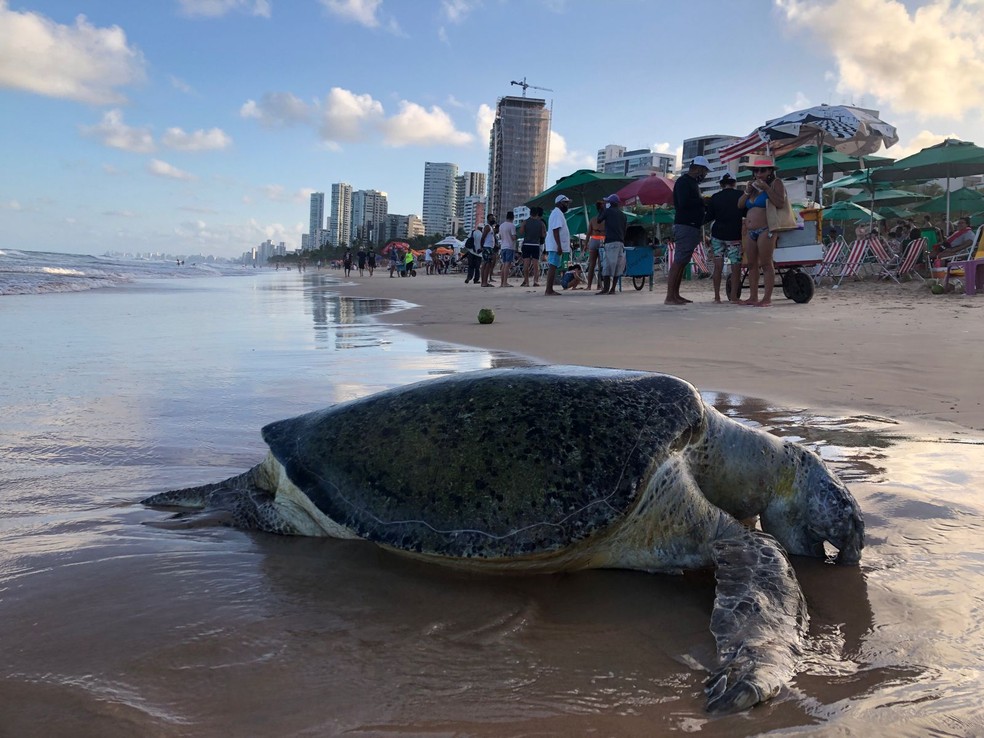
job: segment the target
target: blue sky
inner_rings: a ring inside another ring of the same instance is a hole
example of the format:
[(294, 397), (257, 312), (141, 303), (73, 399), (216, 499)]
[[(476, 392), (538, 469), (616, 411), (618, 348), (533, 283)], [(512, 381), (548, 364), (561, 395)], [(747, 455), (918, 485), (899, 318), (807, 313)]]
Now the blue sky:
[(898, 157), (952, 135), (984, 144), (984, 5), (978, 0), (687, 0), (142, 0), (0, 0), (0, 247), (83, 253), (114, 251), (205, 253), (233, 257), (268, 238), (296, 247), (307, 228), (308, 194), (340, 181), (388, 192), (390, 212), (420, 214), (424, 161), (453, 161), (463, 170), (486, 171), (489, 117), (499, 96), (520, 93), (512, 79), (550, 88), (554, 115), (549, 182), (579, 167), (592, 167), (597, 149), (609, 143), (677, 152), (685, 137), (714, 133), (744, 134), (784, 112), (819, 103), (853, 103), (878, 109), (899, 131), (900, 143), (887, 153)]

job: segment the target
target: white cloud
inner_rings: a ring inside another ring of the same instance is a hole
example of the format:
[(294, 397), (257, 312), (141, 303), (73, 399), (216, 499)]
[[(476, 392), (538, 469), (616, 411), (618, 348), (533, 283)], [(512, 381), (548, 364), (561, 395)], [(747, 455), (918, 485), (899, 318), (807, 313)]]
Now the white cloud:
[(472, 135), (456, 130), (453, 122), (446, 112), (438, 106), (432, 106), (429, 111), (417, 104), (404, 100), (400, 104), (400, 112), (387, 120), (382, 125), (385, 143), (393, 146), (441, 144), (455, 146), (463, 146), (469, 144), (473, 139)]
[(380, 23), (378, 13), (382, 0), (321, 0), (321, 4), (331, 13), (344, 20), (357, 23), (370, 28), (379, 27)]
[(476, 117), (476, 131), (478, 135), (478, 140), (480, 144), (487, 146), (489, 141), (491, 129), (495, 119), (495, 110), (487, 104), (482, 103), (479, 107)]
[(382, 104), (367, 94), (358, 95), (342, 88), (333, 87), (326, 98), (319, 133), (324, 140), (332, 142), (353, 142), (363, 140), (368, 134), (367, 128), (378, 124), (384, 115)]
[(438, 36), (438, 40), (445, 44), (450, 44), (449, 39), (445, 27), (443, 26), (439, 26), (437, 34)]
[(952, 133), (944, 135), (942, 134), (937, 134), (927, 130), (922, 130), (907, 142), (903, 144), (901, 141), (894, 146), (878, 154), (887, 156), (898, 160), (916, 153), (924, 148), (941, 143), (947, 138), (962, 139), (959, 135)]
[(220, 150), (231, 146), (232, 142), (231, 137), (217, 127), (207, 131), (200, 129), (189, 134), (177, 127), (173, 127), (166, 130), (161, 140), (164, 145), (175, 150), (188, 151)]
[(981, 28), (984, 23), (984, 5), (978, 0), (929, 0), (910, 11), (900, 0), (775, 0), (776, 6), (792, 28), (801, 31), (815, 42), (826, 45), (836, 61), (837, 91), (847, 95), (871, 95), (897, 112), (914, 113), (921, 118), (932, 117), (962, 118), (971, 111), (984, 108), (984, 46), (981, 42)]
[(173, 75), (169, 75), (169, 80), (172, 86), (173, 87), (183, 93), (190, 95), (195, 94), (194, 89), (187, 83), (183, 80)]
[(102, 213), (104, 216), (113, 217), (132, 218), (137, 217), (135, 213), (131, 211), (127, 210), (109, 210)]
[(810, 107), (811, 103), (810, 101), (802, 91), (797, 91), (794, 101), (792, 103), (788, 103), (783, 106), (784, 113), (790, 113)]
[(244, 118), (252, 118), (257, 120), (264, 126), (270, 128), (284, 127), (309, 121), (312, 113), (312, 107), (289, 92), (264, 93), (259, 103), (249, 99), (240, 109), (240, 116)]
[(442, 0), (442, 14), (450, 23), (461, 23), (472, 11), (481, 6), (480, 0)]
[(18, 212), (26, 210), (25, 209), (21, 202), (15, 199), (7, 201), (0, 201), (0, 210), (6, 210)]
[(220, 17), (234, 11), (240, 11), (251, 15), (270, 18), (271, 14), (271, 5), (269, 0), (179, 0), (179, 9), (182, 14), (191, 17)]
[(270, 184), (260, 188), (265, 198), (273, 202), (310, 203), (310, 196), (315, 190), (307, 188), (302, 188), (290, 193), (282, 185), (276, 184)]
[(99, 139), (105, 146), (135, 153), (152, 153), (156, 148), (149, 128), (144, 127), (140, 128), (128, 126), (123, 121), (123, 116), (121, 110), (115, 109), (105, 113), (100, 123), (96, 125), (87, 127), (81, 127), (82, 134), (86, 136)]
[(563, 136), (555, 131), (551, 131), (549, 145), (549, 164), (551, 168), (556, 167), (567, 170), (572, 169), (576, 170), (585, 168), (594, 169), (597, 163), (596, 156), (573, 150), (568, 150), (566, 141)]
[(148, 163), (147, 170), (156, 176), (187, 181), (191, 181), (197, 179), (195, 176), (161, 160), (153, 159)]
[(91, 25), (83, 15), (78, 15), (73, 26), (59, 24), (38, 13), (10, 11), (6, 0), (0, 0), (0, 87), (12, 88), (46, 96), (100, 105), (121, 104), (126, 98), (117, 88), (144, 80), (144, 57), (138, 49), (128, 46), (125, 32), (117, 26), (98, 28)]

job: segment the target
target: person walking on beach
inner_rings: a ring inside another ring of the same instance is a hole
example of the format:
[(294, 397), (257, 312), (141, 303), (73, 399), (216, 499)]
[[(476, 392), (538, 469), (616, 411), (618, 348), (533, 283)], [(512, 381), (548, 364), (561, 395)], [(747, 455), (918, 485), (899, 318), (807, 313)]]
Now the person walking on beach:
[(352, 265), (352, 254), (350, 249), (346, 249), (343, 258), (343, 262), (344, 276), (349, 277), (351, 273)]
[(566, 218), (566, 214), (571, 201), (566, 195), (560, 194), (555, 199), (555, 207), (549, 216), (548, 227), (548, 233), (545, 247), (547, 254), (548, 265), (545, 290), (544, 294), (552, 296), (563, 294), (554, 290), (557, 272), (562, 263), (563, 253), (571, 253), (570, 233)]
[(367, 258), (367, 264), (369, 275), (371, 278), (376, 266), (376, 254), (374, 249), (370, 249)]
[(501, 265), (501, 274), (500, 287), (512, 287), (508, 280), (509, 274), (515, 260), (515, 247), (517, 238), (517, 234), (514, 222), (514, 212), (511, 210), (506, 213), (506, 222), (500, 225), (499, 230), (499, 234), (501, 249), (500, 255)]
[[(774, 161), (769, 157), (759, 156), (752, 158), (750, 165), (754, 178), (746, 187), (738, 203), (739, 208), (747, 208), (746, 222), (747, 238), (745, 242), (747, 256), (750, 297), (739, 304), (769, 308), (775, 280), (773, 257), (778, 234), (769, 230), (766, 204), (770, 202), (777, 208), (784, 208), (787, 195), (782, 181), (777, 177)], [(762, 299), (758, 300), (758, 290), (760, 269), (763, 276), (764, 291)]]
[(400, 251), (394, 243), (389, 246), (390, 267), (389, 272), (390, 279), (394, 277), (394, 273), (397, 271), (400, 257)]
[(726, 256), (730, 264), (732, 277), (728, 297), (729, 303), (737, 303), (741, 285), (741, 234), (744, 209), (737, 206), (742, 193), (736, 189), (736, 180), (729, 172), (721, 177), (720, 182), (722, 189), (710, 197), (707, 209), (707, 219), (712, 222), (711, 230), (713, 261), (713, 273), (712, 278), (715, 296), (714, 303), (721, 303), (720, 290), (724, 264)]
[(532, 272), (533, 282), (533, 287), (539, 287), (539, 264), (541, 250), (545, 242), (546, 234), (546, 225), (542, 220), (543, 211), (542, 207), (533, 207), (530, 211), (530, 216), (521, 226), (523, 241), (522, 248), (524, 280), (520, 286), (526, 287), (530, 286), (529, 280)]
[(360, 277), (364, 276), (364, 271), (366, 267), (367, 256), (365, 250), (362, 248), (360, 248), (358, 253), (357, 258), (358, 269)]
[(685, 305), (692, 302), (679, 294), (685, 268), (689, 263), (700, 240), (705, 216), (705, 205), (700, 192), (699, 183), (705, 178), (711, 167), (705, 156), (696, 156), (687, 171), (676, 180), (673, 193), (675, 213), (673, 231), (675, 246), (672, 265), (667, 276), (667, 293), (663, 304), (672, 305)]
[(611, 194), (604, 199), (605, 207), (597, 214), (597, 222), (604, 225), (605, 232), (604, 241), (604, 258), (602, 264), (602, 289), (595, 294), (600, 295), (614, 295), (617, 283), (625, 268), (625, 252), (624, 243), (627, 221), (626, 217), (620, 206), (620, 198), (615, 194)]
[(496, 236), (495, 232), (496, 220), (494, 214), (489, 214), (488, 216), (478, 245), (480, 249), (481, 257), (481, 285), (484, 287), (493, 287), (496, 285), (491, 284), (491, 278), (496, 260)]
[[(604, 200), (600, 200), (595, 203), (596, 213), (588, 222), (588, 239), (587, 243), (589, 255), (587, 269), (587, 280), (586, 289), (590, 291), (595, 274), (595, 269), (598, 263), (599, 255), (599, 248), (604, 245), (605, 235), (605, 226), (598, 219), (599, 215), (603, 212), (605, 205)], [(599, 284), (601, 281), (601, 277), (599, 273)]]

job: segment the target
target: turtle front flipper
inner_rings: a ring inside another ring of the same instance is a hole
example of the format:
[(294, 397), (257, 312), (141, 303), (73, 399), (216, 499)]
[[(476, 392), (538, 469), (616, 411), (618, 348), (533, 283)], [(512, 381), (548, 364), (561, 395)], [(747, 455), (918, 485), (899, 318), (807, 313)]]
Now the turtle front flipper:
[(716, 640), (720, 663), (719, 670), (710, 677), (705, 688), (708, 699), (707, 708), (710, 712), (723, 713), (746, 709), (771, 698), (792, 678), (808, 620), (805, 599), (785, 552), (771, 536), (763, 533), (742, 530), (716, 541), (711, 545), (716, 567), (717, 587), (710, 629)]

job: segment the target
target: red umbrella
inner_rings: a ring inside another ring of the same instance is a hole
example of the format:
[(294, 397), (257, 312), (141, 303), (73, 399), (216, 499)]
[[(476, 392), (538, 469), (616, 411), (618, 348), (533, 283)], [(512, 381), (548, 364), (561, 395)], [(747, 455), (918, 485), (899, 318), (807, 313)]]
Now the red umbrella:
[(409, 244), (405, 242), (396, 241), (392, 241), (387, 243), (381, 251), (382, 255), (388, 255), (393, 248), (397, 248), (405, 252), (406, 250), (410, 248)]
[(625, 186), (616, 193), (622, 201), (623, 205), (637, 202), (644, 205), (658, 205), (673, 204), (673, 195), (674, 181), (660, 175), (650, 175)]

